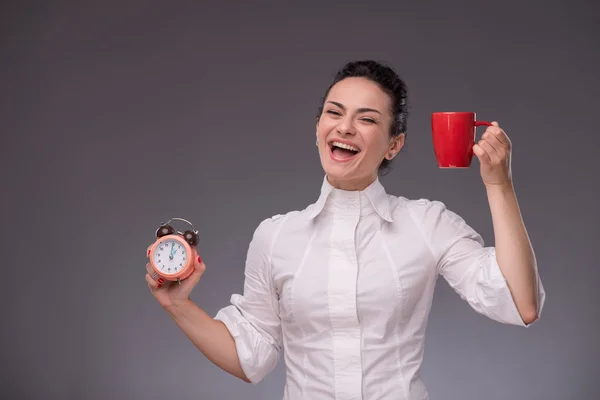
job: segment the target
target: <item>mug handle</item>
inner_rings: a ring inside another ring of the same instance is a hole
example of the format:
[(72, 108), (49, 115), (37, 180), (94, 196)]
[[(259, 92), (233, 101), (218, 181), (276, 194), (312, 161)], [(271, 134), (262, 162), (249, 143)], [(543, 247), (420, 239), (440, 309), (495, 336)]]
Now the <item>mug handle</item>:
[(491, 126), (493, 125), (489, 122), (485, 121), (477, 121), (477, 120), (474, 122), (475, 128), (479, 126)]

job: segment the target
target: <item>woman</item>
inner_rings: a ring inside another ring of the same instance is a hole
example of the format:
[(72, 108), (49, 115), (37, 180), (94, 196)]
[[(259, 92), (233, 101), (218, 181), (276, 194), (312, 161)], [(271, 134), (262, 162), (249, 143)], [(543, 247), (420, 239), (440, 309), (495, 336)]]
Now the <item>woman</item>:
[(206, 267), (198, 257), (197, 271), (180, 285), (162, 287), (147, 274), (146, 278), (154, 296), (204, 355), (216, 365), (247, 382), (257, 383), (274, 368), (282, 352), (287, 368), (284, 399), (428, 399), (428, 394), (419, 376), (427, 320), (437, 277), (441, 275), (477, 312), (502, 323), (528, 326), (538, 318), (546, 295), (539, 279), (534, 254), (521, 218), (511, 179), (510, 156), (511, 144), (505, 132), (494, 122), (473, 149), (480, 162), (481, 176), (487, 192), (494, 226), (495, 247), (484, 247), (482, 238), (459, 217), (438, 201), (412, 200), (387, 194), (378, 178), (404, 145), (407, 116), (406, 85), (391, 68), (370, 60), (348, 63), (338, 72), (320, 107), (316, 128), (317, 144), (325, 174), (318, 200), (303, 210), (267, 218), (259, 224), (249, 245), (243, 295), (233, 294), (230, 304), (212, 318), (188, 298)]

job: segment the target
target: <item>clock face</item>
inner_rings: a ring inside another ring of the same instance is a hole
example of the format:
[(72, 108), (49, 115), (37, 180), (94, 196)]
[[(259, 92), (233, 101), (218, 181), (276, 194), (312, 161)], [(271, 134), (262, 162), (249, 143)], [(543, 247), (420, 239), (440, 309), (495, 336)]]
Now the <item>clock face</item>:
[(154, 264), (158, 267), (160, 271), (166, 274), (174, 274), (181, 271), (185, 266), (189, 256), (186, 251), (186, 249), (179, 241), (172, 239), (167, 239), (159, 244), (154, 251), (153, 258)]

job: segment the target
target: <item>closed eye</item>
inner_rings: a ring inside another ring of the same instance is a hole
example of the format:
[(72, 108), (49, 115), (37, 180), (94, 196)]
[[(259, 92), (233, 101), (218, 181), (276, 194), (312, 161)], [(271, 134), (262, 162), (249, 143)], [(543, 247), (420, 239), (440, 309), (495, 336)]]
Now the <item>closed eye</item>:
[[(362, 118), (362, 120), (369, 123), (374, 124), (376, 123), (376, 121), (370, 118)], [(329, 110), (325, 112), (334, 115), (339, 116), (342, 115), (338, 112), (334, 110)]]

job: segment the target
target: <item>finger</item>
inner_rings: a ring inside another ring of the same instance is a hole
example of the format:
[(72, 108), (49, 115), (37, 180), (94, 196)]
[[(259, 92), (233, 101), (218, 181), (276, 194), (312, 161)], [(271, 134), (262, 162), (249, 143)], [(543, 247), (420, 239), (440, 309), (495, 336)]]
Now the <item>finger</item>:
[[(496, 154), (490, 154), (493, 160), (502, 161), (509, 157), (510, 150), (510, 146), (508, 146), (499, 141), (496, 134), (487, 132), (482, 135), (482, 139), (487, 143), (492, 146)], [(496, 156), (497, 158), (493, 157)]]
[(488, 141), (481, 139), (478, 143), (479, 147), (483, 149), (487, 154), (488, 155), (491, 162), (498, 162), (500, 159), (500, 155)]
[(487, 131), (491, 132), (496, 139), (503, 144), (506, 145), (510, 146), (511, 142), (507, 135), (503, 129), (499, 127), (498, 123), (495, 121), (491, 123), (494, 125), (491, 127), (489, 127)]
[(503, 149), (505, 147), (503, 143), (499, 141), (497, 137), (494, 133), (487, 130), (486, 130), (482, 136), (482, 139), (489, 143), (494, 149), (496, 151), (500, 153)]
[(147, 274), (146, 276), (157, 283), (157, 288), (160, 288), (167, 285), (170, 282), (166, 282), (164, 278), (158, 275), (151, 266), (149, 262), (146, 265)]
[(146, 274), (146, 280), (151, 288), (154, 289), (159, 289), (165, 286), (165, 282), (164, 278), (160, 277), (157, 279), (152, 278), (149, 274)]
[(510, 138), (508, 136), (505, 132), (504, 130), (500, 129), (498, 131), (492, 132), (494, 137), (503, 145), (509, 148), (510, 148), (511, 144)]
[(146, 266), (146, 270), (149, 275), (153, 278), (155, 279), (159, 276), (158, 275), (154, 269), (152, 267), (150, 263), (147, 263)]
[(151, 275), (146, 274), (145, 279), (148, 284), (149, 288), (154, 291), (155, 289), (156, 291), (159, 287), (159, 283), (150, 276)]
[(473, 151), (474, 153), (478, 158), (481, 163), (487, 164), (491, 163), (491, 160), (488, 154), (479, 144), (475, 144), (473, 147)]
[(195, 253), (195, 257), (194, 270), (191, 275), (186, 280), (190, 280), (193, 285), (195, 285), (200, 279), (206, 269), (206, 265), (205, 265), (200, 256)]

